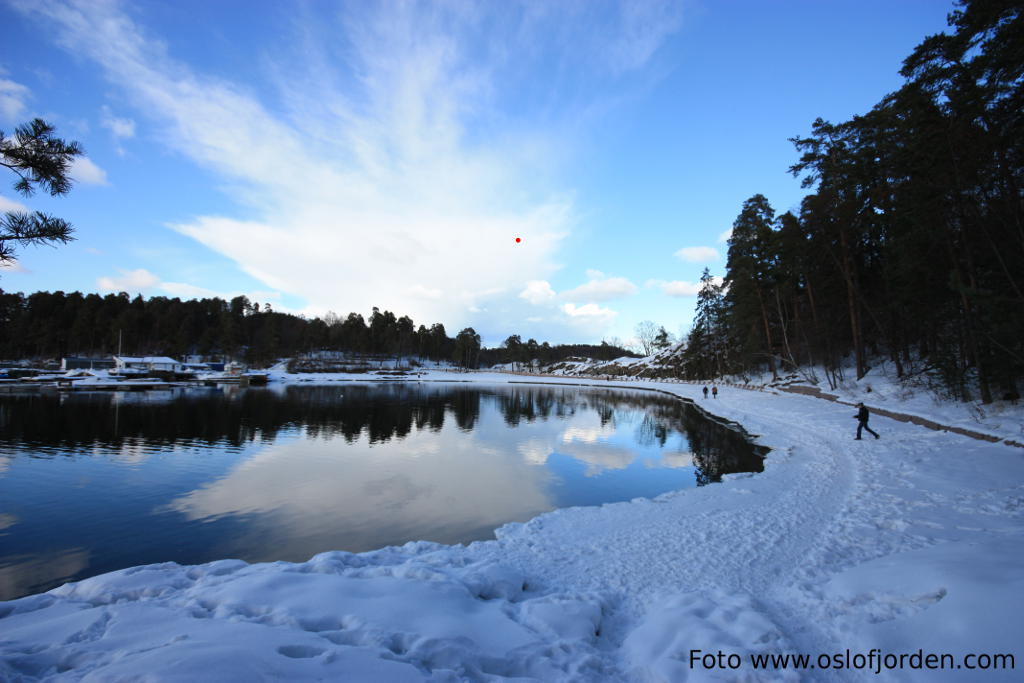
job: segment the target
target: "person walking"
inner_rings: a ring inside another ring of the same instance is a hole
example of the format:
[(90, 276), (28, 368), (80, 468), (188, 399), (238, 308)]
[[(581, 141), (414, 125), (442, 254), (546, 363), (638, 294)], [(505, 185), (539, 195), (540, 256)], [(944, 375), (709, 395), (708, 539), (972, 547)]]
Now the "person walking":
[(865, 430), (871, 434), (877, 439), (881, 437), (868, 426), (869, 412), (865, 405), (861, 402), (857, 404), (858, 410), (857, 414), (854, 416), (858, 421), (857, 433), (855, 439), (856, 440), (861, 440), (861, 436), (862, 430)]
[(704, 386), (703, 389), (703, 395), (705, 399), (708, 397), (709, 390), (707, 386)]
[(712, 395), (714, 399), (717, 399), (718, 394), (718, 390), (717, 385), (713, 385), (712, 390)]

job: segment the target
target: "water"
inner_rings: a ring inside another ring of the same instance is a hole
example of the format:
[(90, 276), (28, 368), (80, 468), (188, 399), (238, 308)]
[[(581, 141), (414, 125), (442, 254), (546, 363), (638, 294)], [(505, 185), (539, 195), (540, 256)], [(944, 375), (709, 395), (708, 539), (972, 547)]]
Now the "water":
[(454, 384), (338, 384), (330, 386), (283, 386), (267, 388), (185, 389), (140, 393), (0, 394), (0, 599), (10, 599), (118, 568), (163, 561), (193, 564), (231, 556), (249, 561), (303, 561), (324, 550), (362, 551), (419, 539), (450, 543), (492, 538), (495, 527), (560, 507), (609, 503), (709, 483), (728, 471), (761, 471), (762, 455), (736, 432), (707, 419), (679, 400), (647, 392), (532, 385), (483, 387)]

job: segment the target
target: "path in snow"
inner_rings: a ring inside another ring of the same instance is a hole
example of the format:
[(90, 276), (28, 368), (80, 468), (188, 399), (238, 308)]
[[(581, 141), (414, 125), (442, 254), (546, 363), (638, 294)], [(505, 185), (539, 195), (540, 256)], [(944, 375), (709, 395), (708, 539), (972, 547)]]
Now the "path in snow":
[[(904, 422), (908, 422), (937, 431), (946, 431), (993, 443), (1001, 442), (1007, 445), (1024, 448), (1024, 443), (1014, 440), (959, 427), (941, 424), (932, 420), (915, 415), (897, 412), (873, 406), (869, 406), (872, 413)], [(781, 391), (815, 397), (851, 406), (856, 404), (851, 402), (843, 401), (836, 395), (824, 392), (817, 387), (800, 385), (789, 385), (776, 388)]]

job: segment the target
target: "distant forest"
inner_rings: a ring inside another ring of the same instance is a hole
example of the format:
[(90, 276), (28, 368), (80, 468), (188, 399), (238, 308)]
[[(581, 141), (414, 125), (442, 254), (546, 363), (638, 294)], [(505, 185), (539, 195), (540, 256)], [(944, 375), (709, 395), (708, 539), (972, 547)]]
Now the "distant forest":
[(463, 329), (452, 339), (441, 324), (415, 326), (408, 316), (397, 317), (391, 312), (374, 308), (368, 319), (354, 312), (343, 318), (334, 314), (314, 319), (273, 311), (270, 304), (261, 305), (241, 295), (228, 301), (218, 298), (183, 301), (177, 298), (130, 296), (126, 293), (104, 295), (59, 292), (7, 293), (0, 290), (0, 359), (57, 359), (67, 356), (109, 356), (117, 352), (120, 341), (125, 355), (213, 356), (242, 359), (254, 365), (265, 365), (279, 358), (325, 351), (335, 351), (382, 357), (408, 357), (451, 362), (468, 369), (502, 363), (554, 362), (577, 355), (606, 360), (632, 354), (624, 349), (604, 343), (597, 345), (552, 345), (512, 335), (499, 348), (481, 348), (481, 337), (471, 328)]
[(1024, 373), (1024, 67), (1024, 11), (1020, 2), (981, 0), (960, 3), (948, 18), (951, 31), (926, 38), (903, 63), (904, 86), (883, 98), (870, 112), (840, 123), (815, 120), (810, 136), (792, 139), (801, 157), (790, 170), (811, 190), (797, 212), (777, 216), (763, 195), (748, 198), (733, 226), (724, 284), (706, 274), (680, 372), (693, 379), (764, 370), (777, 374), (811, 366), (824, 367), (830, 385), (842, 380), (844, 366), (863, 378), (871, 358), (887, 358), (900, 376), (917, 375), (962, 400), (1014, 397)]

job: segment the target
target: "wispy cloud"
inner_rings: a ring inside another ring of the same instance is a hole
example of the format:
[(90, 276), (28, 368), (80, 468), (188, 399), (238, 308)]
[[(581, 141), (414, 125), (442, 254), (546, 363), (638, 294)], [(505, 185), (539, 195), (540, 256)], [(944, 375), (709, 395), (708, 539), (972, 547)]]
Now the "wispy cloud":
[[(665, 295), (680, 298), (695, 297), (700, 291), (702, 287), (700, 282), (692, 282), (676, 280), (670, 281), (651, 279), (645, 283), (647, 287), (652, 287), (660, 289)], [(711, 279), (714, 284), (721, 285), (724, 280), (720, 277), (716, 276)]]
[(719, 252), (712, 247), (702, 246), (683, 247), (675, 252), (675, 256), (684, 261), (696, 263), (705, 263), (715, 261), (720, 258)]
[(105, 128), (109, 130), (115, 141), (115, 148), (118, 155), (123, 156), (127, 153), (121, 143), (134, 137), (136, 132), (136, 124), (133, 119), (114, 115), (112, 111), (108, 106), (104, 105), (101, 109), (101, 125)]
[(135, 121), (129, 118), (119, 117), (114, 115), (108, 106), (101, 107), (101, 125), (109, 130), (116, 139), (129, 139), (135, 137)]
[(683, 3), (678, 0), (660, 0), (656, 2), (626, 2), (619, 5), (621, 16), (622, 32), (610, 46), (609, 54), (617, 70), (626, 71), (638, 68), (645, 64), (668, 36), (678, 30), (682, 20)]
[(125, 291), (131, 293), (139, 293), (146, 292), (158, 284), (160, 280), (157, 276), (145, 269), (121, 270), (120, 276), (103, 276), (97, 279), (96, 285), (101, 291), (112, 292)]
[[(298, 14), (289, 34), (290, 53), (274, 49), (267, 84), (243, 85), (210, 76), (172, 56), (173, 50), (112, 2), (14, 2), (24, 13), (46, 19), (63, 47), (98, 64), (109, 81), (122, 88), (137, 109), (163, 127), (165, 143), (221, 176), (243, 215), (203, 215), (171, 227), (235, 261), (240, 268), (273, 288), (306, 299), (310, 311), (363, 310), (375, 305), (410, 314), (418, 320), (460, 324), (490, 301), (515, 302), (524, 282), (543, 280), (557, 268), (556, 251), (576, 220), (571, 190), (558, 190), (550, 171), (563, 153), (551, 131), (509, 121), (498, 104), (537, 86), (523, 62), (546, 63), (557, 53), (561, 67), (581, 74), (600, 62), (602, 75), (589, 74), (594, 82), (641, 68), (679, 23), (674, 3), (661, 1), (600, 3), (353, 3), (338, 7), (336, 24)], [(580, 32), (598, 27), (602, 41), (587, 40), (583, 55), (565, 33), (580, 25)], [(557, 82), (543, 99), (558, 96)]]
[[(26, 109), (26, 101), (30, 94), (29, 88), (10, 79), (0, 78), (0, 121), (7, 123), (20, 122)], [(0, 77), (4, 72), (0, 69)]]
[(106, 172), (87, 157), (83, 156), (74, 157), (70, 170), (71, 177), (77, 182), (89, 185), (109, 185)]
[(625, 277), (605, 277), (603, 272), (591, 270), (588, 273), (588, 281), (577, 287), (563, 292), (559, 295), (565, 300), (579, 302), (601, 302), (633, 295), (639, 289)]
[(282, 298), (279, 292), (259, 290), (247, 292), (231, 291), (227, 292), (214, 290), (192, 284), (162, 280), (159, 276), (144, 268), (130, 270), (121, 270), (118, 276), (104, 276), (97, 279), (96, 286), (101, 292), (125, 292), (136, 294), (152, 295), (158, 293), (186, 299), (193, 298), (218, 298), (229, 300), (240, 295), (244, 295), (255, 301), (273, 300), (278, 301)]
[(25, 205), (17, 201), (8, 198), (0, 194), (0, 213), (7, 212), (21, 212), (30, 210)]

